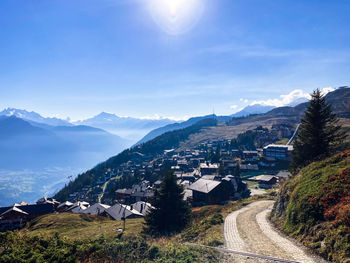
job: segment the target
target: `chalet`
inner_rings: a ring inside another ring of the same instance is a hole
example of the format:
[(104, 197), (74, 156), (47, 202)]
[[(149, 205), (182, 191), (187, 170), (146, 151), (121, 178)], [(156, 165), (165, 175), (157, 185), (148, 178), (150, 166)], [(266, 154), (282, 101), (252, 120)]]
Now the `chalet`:
[(153, 188), (159, 189), (161, 185), (162, 181), (160, 180), (156, 180), (158, 181), (154, 182), (153, 186), (155, 187)]
[(268, 157), (264, 156), (260, 159), (259, 164), (259, 166), (264, 167), (275, 167), (276, 165), (276, 159), (273, 157)]
[(132, 210), (136, 210), (137, 211), (143, 215), (145, 216), (147, 212), (151, 210), (153, 208), (151, 204), (146, 202), (140, 201), (135, 203), (130, 206)]
[(258, 183), (260, 188), (266, 189), (270, 189), (271, 188), (275, 185), (277, 181), (277, 177), (276, 176), (268, 175), (259, 175), (261, 176), (257, 176), (254, 178)]
[(257, 164), (240, 164), (240, 170), (243, 171), (255, 171), (259, 170), (259, 168)]
[(293, 146), (291, 145), (284, 145), (270, 144), (266, 146), (265, 146), (263, 150), (263, 155), (266, 157), (272, 157), (279, 160), (283, 160), (290, 161), (291, 159), (291, 153), (293, 150)]
[(209, 180), (203, 179), (198, 179), (196, 182), (191, 185), (188, 189), (192, 190), (192, 195), (193, 203), (196, 204), (216, 204), (225, 201), (229, 199), (231, 193), (229, 188), (223, 183), (220, 181)]
[(130, 206), (125, 205), (121, 204), (115, 204), (102, 212), (101, 215), (104, 216), (108, 217), (114, 220), (120, 220), (128, 218), (138, 218), (143, 217), (143, 214), (134, 209)]
[(64, 202), (59, 205), (58, 204), (57, 211), (60, 212), (64, 212), (73, 206), (73, 203), (68, 201), (66, 201)]
[(288, 171), (279, 171), (276, 175), (277, 178), (280, 183), (286, 180), (290, 177), (291, 177), (291, 173)]
[(244, 162), (257, 162), (258, 160), (258, 151), (243, 151), (243, 158)]
[(55, 212), (55, 208), (54, 204), (50, 203), (46, 203), (42, 204), (22, 205), (16, 205), (8, 207), (0, 207), (0, 231), (4, 231), (11, 230), (23, 227), (25, 223), (39, 216)]
[(116, 192), (116, 196), (117, 200), (118, 200), (124, 203), (124, 202), (126, 203), (130, 201), (130, 197), (132, 192), (134, 191), (131, 189), (123, 188), (125, 189), (117, 189)]
[(84, 210), (82, 212), (87, 214), (94, 215), (99, 215), (101, 214), (111, 206), (99, 203), (95, 203), (95, 204)]
[(218, 164), (201, 163), (200, 166), (200, 171), (202, 176), (204, 175), (208, 175), (217, 174), (218, 172), (219, 167)]
[(145, 201), (146, 202), (150, 200), (154, 195), (154, 192), (151, 190), (147, 190), (145, 191), (136, 191), (131, 194), (130, 197), (131, 202)]

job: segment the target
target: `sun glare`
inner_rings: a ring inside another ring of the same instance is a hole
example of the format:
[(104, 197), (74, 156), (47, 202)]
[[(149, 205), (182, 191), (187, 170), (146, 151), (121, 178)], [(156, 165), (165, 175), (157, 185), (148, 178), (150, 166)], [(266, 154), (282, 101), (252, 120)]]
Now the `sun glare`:
[(150, 9), (153, 18), (157, 25), (161, 27), (165, 31), (170, 34), (180, 34), (186, 32), (192, 28), (196, 23), (200, 17), (202, 13), (203, 9), (203, 4), (202, 0), (151, 0)]

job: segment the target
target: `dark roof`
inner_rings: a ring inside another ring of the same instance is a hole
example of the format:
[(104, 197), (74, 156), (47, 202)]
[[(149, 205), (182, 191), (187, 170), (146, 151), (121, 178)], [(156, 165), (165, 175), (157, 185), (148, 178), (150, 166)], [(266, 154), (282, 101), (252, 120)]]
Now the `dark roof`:
[(132, 192), (131, 196), (136, 197), (150, 197), (154, 196), (154, 192), (141, 192), (137, 191), (133, 193)]
[(261, 182), (271, 182), (272, 180), (276, 180), (276, 177), (271, 175), (259, 175), (261, 176), (257, 176), (256, 179)]
[[(54, 208), (53, 204), (34, 204), (30, 205), (16, 206), (16, 207), (25, 212), (29, 214), (40, 215), (51, 213), (55, 211)], [(1, 214), (8, 210), (12, 208), (12, 206), (8, 207), (1, 207), (0, 210), (0, 214)]]
[(190, 186), (188, 189), (195, 191), (206, 193), (208, 193), (210, 192), (218, 186), (222, 182), (218, 181), (202, 179), (199, 179), (191, 185)]
[(131, 189), (118, 189), (117, 188), (116, 193), (122, 194), (126, 194), (130, 195), (131, 194), (133, 190)]

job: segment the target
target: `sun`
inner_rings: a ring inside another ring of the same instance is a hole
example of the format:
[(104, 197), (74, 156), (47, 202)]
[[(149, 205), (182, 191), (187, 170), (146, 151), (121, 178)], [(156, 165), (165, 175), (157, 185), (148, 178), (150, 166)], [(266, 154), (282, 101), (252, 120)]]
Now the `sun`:
[(170, 34), (178, 34), (183, 33), (191, 29), (196, 23), (202, 14), (203, 8), (203, 0), (150, 0), (150, 8), (151, 14), (155, 22), (165, 31)]

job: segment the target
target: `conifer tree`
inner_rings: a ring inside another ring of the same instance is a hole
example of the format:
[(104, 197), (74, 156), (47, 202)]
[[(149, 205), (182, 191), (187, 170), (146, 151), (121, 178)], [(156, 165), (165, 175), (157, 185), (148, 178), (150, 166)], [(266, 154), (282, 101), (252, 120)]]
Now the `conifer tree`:
[(156, 191), (153, 199), (151, 203), (154, 208), (145, 216), (146, 225), (144, 231), (152, 235), (168, 235), (172, 233), (177, 232), (183, 229), (188, 223), (190, 219), (191, 213), (191, 209), (187, 202), (183, 200), (184, 194), (182, 186), (177, 184), (177, 180), (175, 175), (171, 172), (167, 172), (160, 187), (159, 191)]
[(310, 101), (300, 125), (297, 137), (294, 143), (294, 151), (292, 155), (292, 163), (291, 168), (295, 171), (305, 166), (314, 161), (322, 159), (333, 154), (343, 141), (344, 139), (344, 135), (341, 130), (341, 126), (339, 125), (335, 114), (332, 112), (331, 105), (327, 103), (324, 96), (318, 88), (311, 95)]

